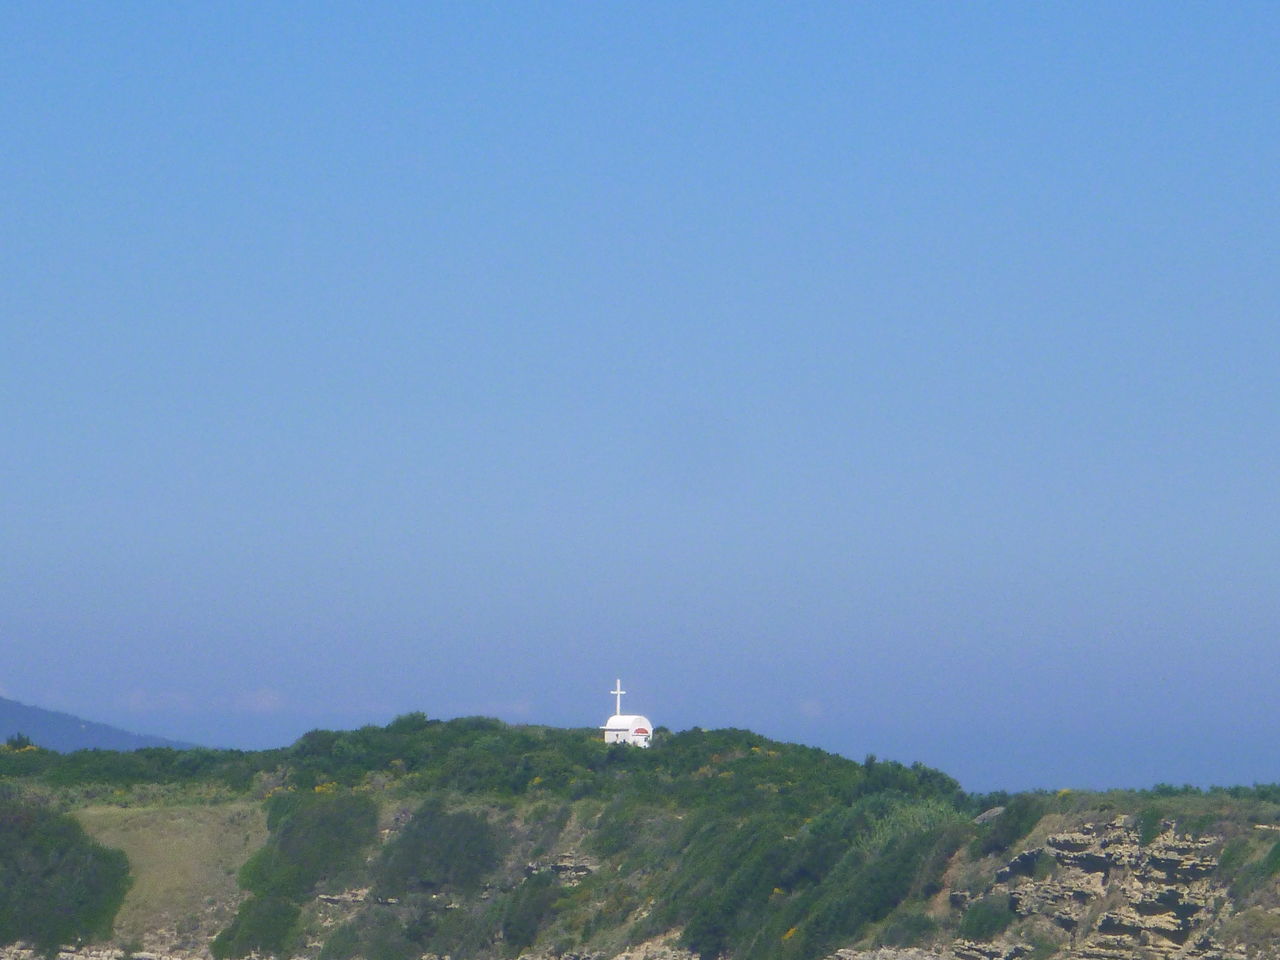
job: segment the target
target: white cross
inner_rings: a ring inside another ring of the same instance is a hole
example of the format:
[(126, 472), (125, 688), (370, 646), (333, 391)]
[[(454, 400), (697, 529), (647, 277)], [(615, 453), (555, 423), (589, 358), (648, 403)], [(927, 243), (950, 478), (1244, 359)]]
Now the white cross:
[(627, 691), (621, 690), (621, 683), (620, 679), (617, 679), (615, 689), (611, 693), (615, 695), (616, 701), (615, 715), (621, 715), (621, 696)]

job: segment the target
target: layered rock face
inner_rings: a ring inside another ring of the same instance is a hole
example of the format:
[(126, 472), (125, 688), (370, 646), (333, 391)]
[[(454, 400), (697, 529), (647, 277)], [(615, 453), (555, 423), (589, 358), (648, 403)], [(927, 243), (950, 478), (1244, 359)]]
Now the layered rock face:
[[(1170, 823), (1161, 824), (1163, 832), (1146, 845), (1122, 817), (1109, 823), (1083, 825), (1079, 830), (1050, 835), (1041, 846), (1020, 853), (996, 874), (995, 882), (982, 894), (985, 899), (1007, 897), (1011, 909), (1020, 919), (1057, 928), (1062, 944), (1055, 950), (1037, 949), (1018, 935), (1002, 935), (992, 942), (957, 941), (932, 950), (883, 948), (872, 951), (840, 950), (831, 960), (1016, 960), (1047, 955), (1059, 960), (1245, 960), (1246, 954), (1225, 947), (1211, 934), (1217, 920), (1231, 912), (1227, 889), (1214, 879), (1218, 862), (1210, 852), (1219, 838), (1194, 838), (1176, 833)], [(971, 898), (957, 892), (951, 899), (953, 906), (963, 908)]]
[(1205, 931), (1227, 901), (1226, 890), (1212, 879), (1218, 862), (1209, 852), (1215, 839), (1178, 836), (1169, 823), (1151, 843), (1142, 846), (1137, 832), (1120, 819), (1104, 825), (1086, 825), (1076, 832), (1050, 835), (1042, 847), (1022, 853), (997, 875), (997, 886), (1008, 890), (1011, 906), (1020, 917), (1044, 916), (1070, 935), (1070, 956), (1082, 960), (1120, 960), (1139, 956), (1153, 958), (1208, 958), (1225, 956), (1223, 950)]

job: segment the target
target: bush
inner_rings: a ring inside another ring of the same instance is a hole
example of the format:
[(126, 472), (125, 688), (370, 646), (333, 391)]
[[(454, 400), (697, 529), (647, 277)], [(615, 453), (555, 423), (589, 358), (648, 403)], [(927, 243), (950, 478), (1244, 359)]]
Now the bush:
[(268, 842), (247, 861), (240, 873), (240, 886), (261, 897), (279, 897), (294, 901), (305, 896), (325, 877), (349, 865), (360, 851), (375, 839), (377, 809), (369, 797), (349, 794), (281, 793), (268, 800)]
[(533, 943), (542, 923), (559, 893), (550, 873), (542, 872), (529, 877), (515, 892), (508, 904), (501, 924), (501, 928), (508, 950), (514, 953), (518, 953)]
[(0, 788), (0, 911), (0, 944), (7, 945), (21, 940), (29, 942), (39, 953), (53, 957), (61, 946), (84, 939), (109, 937), (115, 916), (130, 884), (128, 862), (123, 852), (106, 848), (89, 838), (74, 819), (18, 797), (14, 792)]
[(1273, 956), (1275, 944), (1280, 941), (1280, 917), (1261, 907), (1253, 907), (1237, 913), (1229, 918), (1223, 926), (1221, 934), (1227, 944), (1244, 949), (1249, 957), (1264, 957)]
[(920, 908), (915, 908), (897, 911), (887, 920), (877, 939), (880, 945), (898, 947), (913, 946), (919, 944), (936, 933), (938, 928), (937, 922)]
[(1162, 811), (1154, 806), (1148, 806), (1139, 812), (1136, 819), (1136, 824), (1139, 835), (1139, 845), (1147, 846), (1158, 837), (1161, 832), (1163, 817)]
[(211, 953), (219, 960), (244, 957), (252, 953), (280, 955), (286, 953), (301, 912), (296, 904), (282, 897), (251, 897), (243, 903), (229, 927), (217, 935), (211, 945)]
[(1249, 853), (1249, 845), (1248, 840), (1242, 837), (1235, 837), (1225, 844), (1219, 858), (1217, 871), (1220, 878), (1231, 878), (1246, 860)]
[(498, 834), (484, 815), (467, 811), (446, 813), (439, 801), (430, 800), (422, 804), (397, 838), (385, 847), (374, 870), (375, 888), (380, 896), (402, 896), (413, 887), (433, 888), (447, 886), (467, 891), (478, 889), (486, 875), (497, 866), (499, 859)]
[(1016, 918), (1016, 914), (1012, 910), (1007, 896), (990, 896), (979, 900), (970, 905), (961, 921), (957, 933), (960, 938), (981, 941), (989, 941), (1009, 927)]
[(363, 960), (403, 960), (421, 955), (423, 951), (421, 945), (411, 940), (407, 935), (405, 927), (393, 917), (382, 913), (365, 913), (343, 926), (327, 939), (319, 955), (319, 960), (352, 960), (357, 957)]
[(243, 865), (239, 878), (241, 887), (255, 894), (242, 904), (231, 924), (214, 939), (212, 950), (217, 958), (242, 957), (252, 952), (279, 955), (286, 951), (299, 918), (299, 904), (323, 881), (352, 866), (361, 850), (374, 840), (376, 829), (376, 807), (368, 797), (337, 793), (281, 793), (268, 800), (268, 842)]
[(903, 902), (934, 890), (950, 855), (967, 834), (954, 807), (937, 799), (915, 801), (895, 792), (859, 796), (851, 805), (832, 807), (795, 832), (793, 842), (782, 841), (789, 832), (784, 821), (759, 820), (740, 826), (713, 818), (688, 847), (680, 862), (703, 880), (685, 895), (694, 905), (683, 932), (683, 944), (706, 958), (730, 953), (744, 960), (772, 960), (784, 942), (787, 956), (815, 957), (830, 953), (834, 947), (857, 937), (865, 927), (890, 915)]
[(1230, 888), (1231, 895), (1238, 900), (1246, 898), (1271, 878), (1280, 873), (1280, 841), (1277, 841), (1260, 860), (1248, 864), (1241, 868)]
[(907, 898), (911, 890), (928, 884), (920, 875), (922, 864), (930, 862), (929, 854), (948, 829), (944, 826), (923, 831), (905, 829), (892, 836), (878, 848), (863, 852), (855, 851), (833, 871), (831, 877), (817, 889), (817, 897), (805, 907), (807, 915), (801, 922), (805, 930), (804, 945), (809, 956), (825, 955), (841, 942), (856, 937), (868, 925), (886, 917)]
[(1003, 813), (981, 827), (972, 844), (971, 851), (976, 858), (1006, 851), (1030, 832), (1044, 815), (1047, 804), (1045, 797), (1035, 794), (1019, 794), (1009, 800)]

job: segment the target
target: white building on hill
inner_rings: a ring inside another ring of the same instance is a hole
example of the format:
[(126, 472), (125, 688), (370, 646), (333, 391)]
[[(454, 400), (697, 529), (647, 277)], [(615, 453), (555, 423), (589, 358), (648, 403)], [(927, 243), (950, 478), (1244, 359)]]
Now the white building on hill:
[(649, 747), (653, 728), (648, 718), (640, 715), (625, 715), (621, 713), (621, 696), (626, 692), (621, 689), (621, 683), (619, 678), (612, 693), (615, 697), (615, 712), (603, 727), (605, 743), (623, 743), (645, 748)]

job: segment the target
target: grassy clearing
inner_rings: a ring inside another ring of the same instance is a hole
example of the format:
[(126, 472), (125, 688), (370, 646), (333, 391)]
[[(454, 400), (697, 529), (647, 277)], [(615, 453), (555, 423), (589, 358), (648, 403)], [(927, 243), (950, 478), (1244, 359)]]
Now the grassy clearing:
[(119, 944), (206, 944), (231, 918), (242, 895), (237, 886), (236, 871), (266, 839), (265, 815), (260, 804), (244, 802), (208, 806), (117, 807), (99, 806), (82, 808), (73, 813), (89, 834), (101, 843), (124, 851), (130, 861), (133, 884), (116, 919), (115, 936)]

